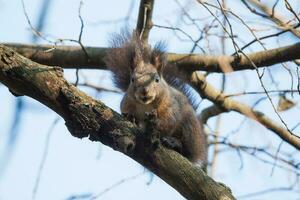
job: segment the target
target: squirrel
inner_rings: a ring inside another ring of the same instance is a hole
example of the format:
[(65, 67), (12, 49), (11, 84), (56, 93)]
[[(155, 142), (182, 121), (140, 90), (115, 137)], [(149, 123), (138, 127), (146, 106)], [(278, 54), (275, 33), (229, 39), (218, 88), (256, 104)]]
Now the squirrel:
[(126, 33), (114, 34), (111, 41), (112, 48), (108, 51), (105, 60), (106, 65), (113, 75), (113, 79), (116, 86), (125, 92), (125, 94), (120, 104), (122, 114), (132, 119), (140, 128), (145, 128), (145, 121), (148, 113), (156, 112), (156, 129), (160, 134), (162, 144), (177, 151), (194, 163), (202, 167), (206, 167), (207, 153), (206, 139), (202, 125), (196, 116), (195, 111), (189, 101), (189, 91), (184, 87), (184, 83), (179, 82), (174, 78), (165, 79), (167, 76), (165, 72), (167, 61), (163, 43), (158, 43), (152, 48), (143, 44), (137, 32), (133, 32), (133, 34)]

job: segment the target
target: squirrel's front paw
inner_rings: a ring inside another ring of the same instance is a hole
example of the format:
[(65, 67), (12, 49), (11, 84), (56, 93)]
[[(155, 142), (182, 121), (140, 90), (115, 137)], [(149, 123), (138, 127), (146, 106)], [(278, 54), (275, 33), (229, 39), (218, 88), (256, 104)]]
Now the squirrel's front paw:
[(145, 112), (146, 118), (149, 120), (153, 120), (157, 118), (157, 110), (154, 109), (150, 112)]
[(161, 137), (161, 141), (163, 145), (164, 146), (170, 149), (172, 149), (180, 153), (182, 152), (182, 146), (181, 142), (177, 139), (173, 137), (167, 136), (163, 136), (165, 137)]
[(157, 112), (155, 109), (150, 112), (145, 112), (145, 121), (147, 128), (148, 129), (153, 130), (155, 126), (156, 128), (157, 124)]

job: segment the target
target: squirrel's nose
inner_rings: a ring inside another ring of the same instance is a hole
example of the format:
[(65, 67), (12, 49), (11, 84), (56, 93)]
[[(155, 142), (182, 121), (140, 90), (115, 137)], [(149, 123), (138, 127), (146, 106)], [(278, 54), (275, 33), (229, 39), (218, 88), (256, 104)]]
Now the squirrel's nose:
[(142, 92), (141, 90), (142, 95), (146, 95), (147, 93), (147, 89), (146, 88), (142, 88)]

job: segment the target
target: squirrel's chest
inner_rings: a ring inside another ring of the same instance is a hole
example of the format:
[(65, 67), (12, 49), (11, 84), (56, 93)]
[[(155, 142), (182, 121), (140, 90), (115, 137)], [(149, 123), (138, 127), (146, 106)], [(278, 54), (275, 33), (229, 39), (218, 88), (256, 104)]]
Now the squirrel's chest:
[[(172, 133), (176, 128), (176, 120), (173, 115), (166, 110), (165, 111), (164, 113), (159, 112), (158, 114), (157, 112), (157, 119), (156, 117), (157, 122), (157, 126), (156, 128), (163, 133), (165, 133), (172, 134)], [(146, 117), (147, 117), (145, 113), (149, 113), (153, 111), (154, 110), (158, 111), (157, 110), (155, 107), (146, 105), (138, 106), (137, 104), (134, 114), (137, 123), (141, 128), (145, 128), (146, 124), (145, 123)]]
[(167, 107), (158, 110), (156, 105), (150, 104), (146, 105), (144, 104), (140, 104), (137, 102), (130, 99), (130, 96), (125, 95), (121, 103), (121, 109), (122, 113), (128, 114), (135, 118), (135, 123), (142, 128), (146, 128), (145, 127), (146, 112), (151, 113), (153, 110), (157, 112), (157, 116), (156, 120), (157, 128), (160, 131), (164, 133), (172, 134), (177, 128), (177, 123), (178, 125), (179, 119), (178, 112), (174, 112), (174, 108), (171, 109)]

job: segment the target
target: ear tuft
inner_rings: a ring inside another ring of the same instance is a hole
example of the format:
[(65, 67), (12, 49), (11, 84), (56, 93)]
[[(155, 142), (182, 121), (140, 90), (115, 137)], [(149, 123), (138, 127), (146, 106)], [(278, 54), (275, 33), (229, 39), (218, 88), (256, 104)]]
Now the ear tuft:
[(133, 70), (138, 67), (141, 66), (144, 61), (143, 56), (144, 58), (144, 50), (141, 39), (139, 37), (138, 33), (134, 30), (132, 34), (132, 37), (130, 43), (131, 46), (130, 51), (131, 49), (130, 55), (131, 61), (130, 65), (132, 71)]

